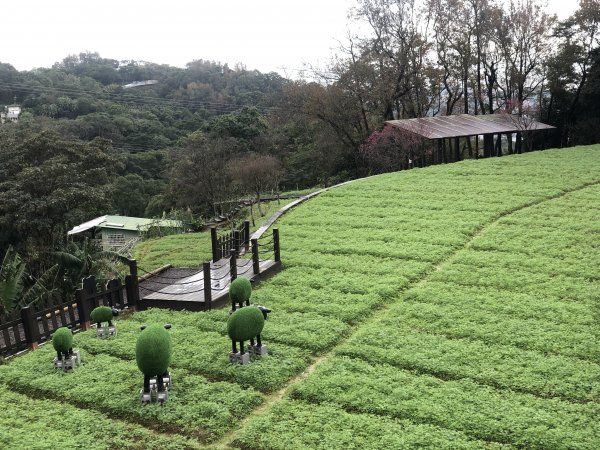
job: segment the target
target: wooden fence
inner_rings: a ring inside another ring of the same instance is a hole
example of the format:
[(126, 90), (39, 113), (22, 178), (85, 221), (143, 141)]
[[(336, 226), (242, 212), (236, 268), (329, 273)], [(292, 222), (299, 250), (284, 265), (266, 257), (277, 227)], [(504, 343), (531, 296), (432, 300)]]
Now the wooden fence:
[(211, 238), (212, 256), (213, 262), (215, 262), (230, 255), (231, 249), (235, 249), (238, 256), (243, 246), (245, 252), (249, 251), (250, 241), (250, 225), (249, 221), (244, 221), (240, 227), (224, 234), (218, 236), (216, 227), (211, 227)]
[(81, 289), (76, 290), (74, 299), (37, 311), (28, 306), (0, 319), (0, 357), (7, 357), (28, 349), (36, 349), (40, 344), (49, 340), (56, 329), (65, 326), (73, 330), (86, 330), (90, 328), (90, 313), (95, 307), (104, 305), (122, 309), (126, 308), (135, 309), (139, 301), (139, 293), (137, 277), (137, 268), (135, 260), (130, 260), (130, 275), (125, 276), (125, 286), (120, 279), (114, 279), (99, 287), (95, 277), (84, 278)]

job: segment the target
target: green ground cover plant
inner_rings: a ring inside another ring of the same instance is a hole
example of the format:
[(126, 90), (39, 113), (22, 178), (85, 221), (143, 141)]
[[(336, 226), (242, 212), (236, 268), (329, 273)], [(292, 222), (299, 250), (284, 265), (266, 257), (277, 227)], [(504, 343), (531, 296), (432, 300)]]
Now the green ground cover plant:
[(314, 374), (295, 388), (291, 397), (309, 402), (331, 404), (352, 412), (373, 414), (417, 421), (464, 432), (470, 437), (490, 442), (513, 444), (526, 448), (569, 448), (575, 431), (582, 447), (592, 447), (600, 430), (600, 423), (592, 418), (600, 413), (600, 405), (596, 403), (575, 404), (555, 399), (543, 399), (530, 395), (498, 390), (464, 379), (446, 381), (426, 374), (417, 374), (384, 364), (372, 364), (346, 357), (336, 357), (317, 368)]
[(529, 294), (498, 290), (483, 286), (464, 286), (446, 282), (438, 282), (430, 281), (426, 284), (422, 285), (407, 292), (403, 299), (405, 303), (416, 302), (452, 306), (458, 310), (485, 312), (503, 317), (530, 319), (552, 322), (558, 324), (569, 324), (588, 327), (592, 330), (597, 330), (597, 322), (595, 316), (590, 314), (590, 304), (583, 302), (575, 302), (547, 296), (542, 298)]
[[(226, 334), (226, 323), (211, 322), (221, 328), (217, 331), (202, 331), (173, 320), (174, 325), (169, 331), (172, 337), (174, 351), (171, 360), (171, 367), (183, 369), (190, 373), (204, 376), (212, 381), (229, 381), (244, 387), (251, 387), (264, 392), (272, 391), (280, 387), (292, 376), (302, 371), (310, 360), (310, 352), (279, 343), (274, 344), (265, 337), (264, 341), (269, 346), (270, 358), (257, 359), (252, 364), (242, 367), (233, 366), (229, 361), (228, 353), (231, 349), (231, 343)], [(121, 321), (119, 325), (119, 335), (122, 339), (99, 340), (91, 333), (76, 334), (76, 345), (95, 355), (107, 354), (128, 361), (135, 361), (135, 341), (140, 332), (137, 321)], [(198, 316), (197, 313), (182, 314), (185, 318), (192, 315)], [(153, 315), (160, 316), (160, 310), (153, 310)]]
[[(146, 240), (136, 245), (132, 252), (133, 256), (137, 261), (140, 268), (149, 271), (171, 264), (175, 267), (201, 267), (203, 262), (212, 259), (210, 229), (202, 232), (180, 234)], [(255, 214), (255, 226), (251, 226), (251, 232), (258, 228), (276, 211), (295, 199), (267, 202), (262, 206), (265, 216), (261, 217)], [(249, 209), (246, 216), (250, 220)]]
[(174, 385), (169, 394), (169, 401), (163, 406), (156, 404), (142, 406), (137, 395), (141, 386), (141, 375), (134, 361), (124, 361), (104, 354), (92, 355), (82, 350), (82, 365), (71, 373), (56, 372), (52, 366), (52, 354), (49, 347), (45, 347), (9, 365), (0, 367), (0, 381), (17, 391), (55, 399), (62, 399), (74, 405), (106, 413), (113, 417), (131, 421), (165, 432), (183, 433), (203, 440), (209, 440), (219, 436), (232, 426), (236, 419), (244, 416), (263, 401), (262, 396), (253, 390), (243, 390), (234, 384), (222, 382), (209, 382), (206, 378), (175, 369), (171, 370)]
[(266, 414), (252, 421), (244, 429), (242, 436), (233, 442), (234, 446), (246, 449), (274, 449), (278, 450), (297, 449), (318, 449), (322, 450), (356, 448), (368, 450), (379, 450), (383, 448), (406, 449), (497, 449), (506, 448), (500, 444), (490, 443), (470, 439), (463, 433), (427, 424), (417, 424), (410, 420), (401, 420), (368, 414), (350, 413), (328, 404), (316, 405), (299, 401), (287, 400), (279, 404)]
[(149, 449), (161, 450), (165, 449), (200, 448), (198, 441), (175, 434), (163, 435), (118, 418), (112, 419), (101, 413), (90, 409), (82, 409), (66, 403), (43, 399), (37, 399), (11, 391), (6, 385), (0, 385), (0, 403), (2, 407), (0, 418), (0, 430), (7, 431), (0, 434), (0, 447), (5, 448), (25, 448), (33, 450), (55, 448), (85, 448), (93, 450), (103, 450), (107, 448), (132, 449), (142, 450)]
[[(16, 358), (0, 368), (0, 383), (32, 400), (66, 405), (162, 435), (168, 432), (222, 448), (229, 446), (253, 449), (322, 448), (599, 448), (600, 364), (598, 350), (599, 247), (600, 145), (459, 163), (378, 176), (336, 188), (287, 213), (279, 222), (284, 271), (254, 288), (250, 301), (273, 309), (262, 333), (270, 355), (243, 367), (229, 364), (230, 342), (226, 334), (228, 308), (202, 313), (149, 310), (118, 318), (118, 337), (99, 341), (92, 331), (74, 335), (75, 346), (84, 350), (83, 364), (72, 375), (52, 371), (50, 346)], [(143, 379), (135, 366), (134, 344), (141, 324), (172, 323), (174, 388), (166, 409), (142, 408), (137, 397)], [(95, 399), (114, 387), (116, 398)], [(78, 381), (69, 389), (62, 383), (65, 379)], [(204, 249), (189, 249), (193, 259)]]
[(439, 334), (422, 332), (396, 321), (388, 324), (378, 323), (363, 328), (349, 341), (338, 349), (339, 353), (360, 358), (373, 363), (386, 363), (407, 370), (413, 370), (434, 375), (444, 379), (470, 378), (484, 384), (503, 389), (508, 389), (548, 397), (560, 397), (576, 401), (597, 401), (600, 397), (600, 365), (592, 362), (556, 355), (547, 355), (541, 352), (521, 349), (513, 346), (497, 344), (488, 344), (479, 340), (449, 338)]

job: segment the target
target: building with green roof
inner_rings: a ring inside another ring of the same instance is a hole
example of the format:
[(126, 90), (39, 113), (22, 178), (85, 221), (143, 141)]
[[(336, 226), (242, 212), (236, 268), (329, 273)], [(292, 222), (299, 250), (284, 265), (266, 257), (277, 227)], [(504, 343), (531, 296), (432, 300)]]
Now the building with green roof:
[(76, 226), (67, 233), (70, 237), (90, 230), (93, 239), (98, 239), (101, 243), (103, 250), (117, 250), (126, 246), (130, 245), (141, 238), (144, 233), (148, 232), (152, 229), (164, 230), (165, 235), (183, 231), (183, 226), (180, 221), (167, 219), (152, 219), (111, 215), (105, 215)]

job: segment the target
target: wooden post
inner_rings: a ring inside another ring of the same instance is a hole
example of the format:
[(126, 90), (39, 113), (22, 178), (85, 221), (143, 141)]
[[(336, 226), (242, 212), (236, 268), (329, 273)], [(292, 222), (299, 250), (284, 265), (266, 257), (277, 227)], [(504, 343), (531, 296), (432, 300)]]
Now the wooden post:
[(244, 240), (245, 252), (248, 252), (250, 247), (249, 248), (250, 242), (250, 221), (246, 220), (244, 222)]
[(137, 261), (134, 259), (130, 259), (129, 261), (130, 275), (137, 278), (138, 274), (138, 272)]
[(446, 148), (446, 139), (444, 138), (441, 139), (442, 143), (442, 161), (444, 164), (447, 163)]
[(82, 283), (83, 287), (83, 294), (84, 299), (88, 306), (88, 308), (91, 312), (90, 303), (91, 301), (95, 307), (99, 306), (97, 295), (97, 289), (96, 280), (94, 276), (89, 276), (84, 278)]
[[(138, 272), (137, 261), (134, 259), (129, 259), (128, 263), (130, 271), (130, 274), (125, 276), (125, 289), (127, 297), (127, 306), (132, 309), (136, 310), (140, 300), (139, 295)], [(121, 295), (122, 306), (126, 306), (125, 305)]]
[(215, 262), (222, 258), (221, 257), (219, 250), (218, 252), (217, 232), (216, 227), (212, 226), (210, 230), (211, 230), (211, 238), (212, 254), (213, 262)]
[(497, 137), (496, 144), (496, 155), (497, 157), (501, 157), (502, 155), (502, 146), (501, 133), (499, 133)]
[(76, 302), (78, 307), (78, 311), (80, 324), (82, 330), (84, 331), (90, 329), (90, 310), (88, 302), (85, 293), (83, 289), (78, 289), (75, 293)]
[(235, 249), (231, 249), (230, 252), (230, 267), (231, 281), (233, 282), (237, 277), (237, 253)]
[(484, 158), (486, 158), (491, 157), (493, 150), (494, 145), (493, 138), (493, 134), (485, 134), (484, 137), (484, 155), (483, 153)]
[(235, 248), (237, 254), (239, 255), (240, 250), (241, 246), (241, 234), (239, 230), (234, 230), (233, 237), (233, 244), (234, 242), (233, 248)]
[(456, 157), (455, 161), (460, 161), (460, 142), (459, 137), (455, 137), (455, 157)]
[(478, 159), (479, 157), (479, 135), (476, 135), (475, 138), (475, 159)]
[(256, 275), (260, 273), (260, 266), (259, 255), (258, 240), (256, 239), (252, 239), (252, 253), (253, 269), (253, 273)]
[[(38, 347), (39, 337), (39, 328), (30, 306), (27, 306), (21, 309), (21, 318), (23, 326), (25, 336), (29, 349), (34, 350)], [(5, 344), (10, 344), (10, 341)]]
[(205, 302), (204, 309), (207, 310), (212, 310), (212, 297), (211, 276), (211, 272), (210, 261), (203, 262), (204, 289), (204, 298)]
[(125, 275), (125, 287), (127, 299), (127, 307), (133, 310), (136, 310), (139, 302), (139, 291), (137, 281), (137, 277), (133, 277), (132, 275)]
[(273, 231), (274, 252), (274, 258), (276, 262), (280, 262), (280, 248), (279, 233), (278, 228), (274, 228)]
[(469, 159), (472, 159), (473, 148), (472, 147), (471, 136), (467, 136), (466, 139), (468, 150), (468, 155)]
[(113, 308), (123, 308), (124, 305), (123, 298), (122, 284), (120, 279), (112, 279), (107, 282), (106, 287), (108, 294), (108, 299), (109, 305)]

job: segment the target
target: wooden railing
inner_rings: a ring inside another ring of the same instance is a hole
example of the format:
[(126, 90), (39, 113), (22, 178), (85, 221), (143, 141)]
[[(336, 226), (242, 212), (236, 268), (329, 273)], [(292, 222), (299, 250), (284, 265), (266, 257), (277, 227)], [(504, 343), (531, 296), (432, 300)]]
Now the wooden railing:
[(250, 239), (250, 225), (249, 221), (244, 221), (240, 227), (224, 234), (218, 235), (216, 227), (211, 227), (211, 237), (212, 259), (215, 262), (230, 255), (230, 250), (234, 248), (239, 256), (242, 246), (246, 252), (249, 251)]
[(125, 286), (120, 279), (114, 279), (99, 287), (95, 277), (88, 277), (83, 280), (82, 287), (75, 292), (74, 299), (37, 311), (29, 306), (22, 309), (0, 319), (0, 357), (6, 357), (28, 349), (35, 349), (40, 344), (49, 340), (56, 329), (62, 327), (68, 327), (73, 330), (86, 330), (90, 328), (90, 313), (95, 307), (104, 305), (122, 309), (126, 308), (135, 309), (139, 301), (139, 293), (137, 277), (137, 266), (135, 260), (130, 260), (130, 275), (125, 276)]

